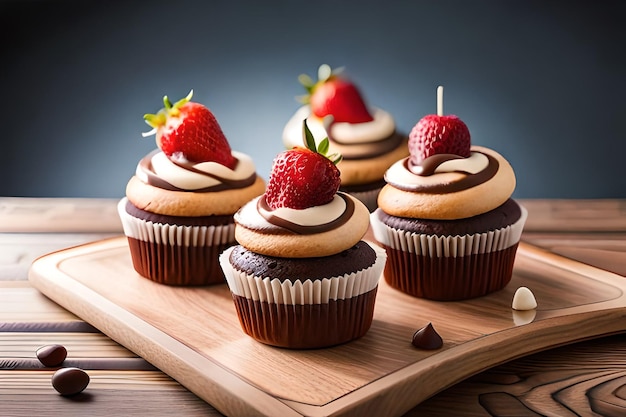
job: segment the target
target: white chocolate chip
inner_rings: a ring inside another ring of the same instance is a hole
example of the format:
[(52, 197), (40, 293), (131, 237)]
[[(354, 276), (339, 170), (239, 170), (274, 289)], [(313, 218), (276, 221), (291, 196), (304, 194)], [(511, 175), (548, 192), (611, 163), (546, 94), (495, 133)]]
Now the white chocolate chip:
[(512, 303), (512, 308), (515, 310), (532, 310), (537, 307), (537, 303), (535, 298), (531, 290), (526, 287), (519, 287), (516, 291)]

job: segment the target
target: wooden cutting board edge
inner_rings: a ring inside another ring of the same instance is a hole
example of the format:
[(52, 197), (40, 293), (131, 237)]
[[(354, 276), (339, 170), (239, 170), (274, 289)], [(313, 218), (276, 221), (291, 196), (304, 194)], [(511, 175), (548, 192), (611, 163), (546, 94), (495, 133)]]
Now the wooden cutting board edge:
[[(428, 358), (385, 376), (321, 407), (276, 398), (248, 383), (226, 368), (186, 346), (164, 332), (154, 327), (103, 297), (93, 290), (66, 275), (58, 266), (65, 259), (90, 253), (103, 246), (114, 245), (120, 238), (116, 237), (51, 253), (36, 260), (29, 271), (29, 279), (33, 285), (49, 298), (96, 327), (111, 338), (152, 363), (225, 414), (306, 416), (339, 415), (360, 415), (364, 413), (388, 413), (392, 409), (401, 414), (427, 398), (467, 377), (499, 364), (494, 363), (489, 352), (493, 349), (512, 349), (511, 353), (504, 355), (509, 360), (561, 345), (626, 331), (626, 283), (623, 277), (549, 252), (522, 242), (519, 253), (542, 262), (548, 261), (566, 270), (587, 275), (620, 288), (622, 293), (618, 300), (612, 300), (617, 307), (597, 312), (576, 312), (574, 307), (571, 316), (553, 318), (526, 324), (521, 332), (518, 328), (513, 337), (509, 329), (488, 335), (489, 349), (485, 349), (486, 338), (481, 338), (450, 348), (433, 358)], [(473, 359), (461, 378), (447, 371), (458, 365), (457, 360), (461, 347), (465, 356), (469, 351), (474, 352)], [(203, 369), (204, 379), (194, 377), (199, 369)], [(553, 332), (556, 322), (560, 332)], [(522, 349), (515, 343), (526, 343)], [(582, 321), (586, 322), (584, 327), (579, 326)], [(570, 332), (579, 333), (574, 338)], [(206, 369), (207, 359), (211, 365)], [(426, 385), (419, 381), (429, 381)]]

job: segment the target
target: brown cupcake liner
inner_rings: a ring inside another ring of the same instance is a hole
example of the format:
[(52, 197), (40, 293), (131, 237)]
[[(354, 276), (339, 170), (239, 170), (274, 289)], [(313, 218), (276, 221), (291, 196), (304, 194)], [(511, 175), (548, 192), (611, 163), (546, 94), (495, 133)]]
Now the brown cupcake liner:
[(262, 277), (236, 270), (231, 266), (229, 258), (232, 248), (227, 249), (219, 258), (230, 288), (242, 330), (257, 341), (273, 346), (297, 349), (308, 349), (326, 347), (344, 343), (362, 337), (371, 326), (378, 284), (387, 258), (384, 249), (370, 242), (366, 242), (376, 251), (377, 257), (373, 265), (361, 271), (318, 280), (283, 280)]
[(231, 244), (211, 246), (192, 246), (188, 247), (175, 245), (151, 243), (127, 237), (134, 269), (142, 276), (160, 284), (175, 286), (205, 286), (225, 283), (225, 278), (218, 261), (219, 254)]
[(352, 298), (336, 300), (321, 304), (308, 304), (300, 305), (271, 303), (254, 300), (233, 294), (233, 299), (242, 329), (249, 336), (262, 343), (278, 347), (297, 349), (310, 349), (328, 347), (348, 342), (360, 338), (366, 334), (372, 324), (377, 287), (370, 291)]
[(509, 283), (512, 276), (513, 267), (518, 243), (504, 250), (461, 257), (432, 257), (418, 255), (387, 247), (388, 260), (384, 272), (384, 279), (392, 287), (412, 296), (440, 301), (449, 301), (469, 299), (485, 295), (502, 289)]
[(462, 300), (482, 296), (504, 288), (511, 279), (516, 252), (527, 216), (527, 210), (521, 206), (522, 215), (515, 223), (497, 230), (462, 236), (444, 236), (413, 233), (392, 228), (382, 223), (374, 213), (370, 216), (374, 235), (386, 250), (388, 258), (384, 272), (385, 281), (391, 286), (412, 296), (442, 301)]
[(161, 284), (177, 286), (199, 286), (219, 284), (225, 283), (224, 275), (219, 263), (219, 255), (227, 248), (235, 243), (234, 234), (234, 222), (220, 226), (183, 226), (155, 223), (134, 217), (127, 213), (125, 209), (126, 200), (124, 197), (118, 205), (118, 212), (120, 216), (125, 234), (128, 240), (133, 267), (141, 276)]

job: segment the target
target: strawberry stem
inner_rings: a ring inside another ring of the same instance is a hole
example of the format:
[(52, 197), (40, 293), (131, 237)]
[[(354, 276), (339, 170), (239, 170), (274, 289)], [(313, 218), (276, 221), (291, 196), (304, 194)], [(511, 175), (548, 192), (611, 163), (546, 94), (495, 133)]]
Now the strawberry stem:
[(163, 98), (164, 108), (160, 109), (156, 114), (145, 114), (143, 117), (146, 123), (154, 129), (148, 132), (142, 132), (142, 137), (147, 137), (157, 133), (158, 128), (164, 126), (166, 123), (168, 116), (178, 116), (180, 112), (180, 108), (185, 104), (190, 101), (193, 95), (193, 89), (191, 89), (187, 96), (177, 101), (173, 105), (166, 94)]
[(297, 101), (298, 101), (304, 104), (309, 104), (310, 100), (310, 97), (318, 86), (326, 82), (344, 70), (344, 67), (333, 69), (327, 64), (323, 64), (318, 68), (317, 77), (318, 77), (317, 81), (313, 80), (308, 74), (300, 74), (298, 77), (299, 82), (305, 89), (307, 93), (306, 95), (296, 97)]

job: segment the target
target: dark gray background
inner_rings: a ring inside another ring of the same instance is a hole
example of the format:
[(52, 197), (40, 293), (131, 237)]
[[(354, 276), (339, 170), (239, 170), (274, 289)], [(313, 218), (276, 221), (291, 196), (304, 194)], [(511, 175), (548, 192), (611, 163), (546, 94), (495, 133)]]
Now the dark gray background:
[(512, 163), (518, 177), (517, 198), (625, 198), (626, 112), (626, 13), (622, 1), (506, 1), (497, 0), (441, 1), (276, 1), (0, 1), (0, 27), (2, 31), (0, 75), (1, 107), (0, 196), (86, 197), (121, 197), (139, 158), (155, 147), (153, 137), (142, 138), (140, 132), (148, 130), (141, 115), (159, 110), (164, 93), (176, 99), (195, 89), (195, 99), (213, 110), (234, 149), (254, 155), (260, 174), (267, 178), (274, 155), (282, 150), (281, 128), (299, 105), (294, 97), (304, 92), (296, 77), (303, 72), (313, 75), (320, 63), (346, 67), (346, 72), (360, 87), (368, 102), (391, 111), (400, 129), (408, 132), (421, 116), (435, 112), (436, 86), (445, 85), (445, 110), (462, 118), (470, 128), (473, 143), (497, 149)]

